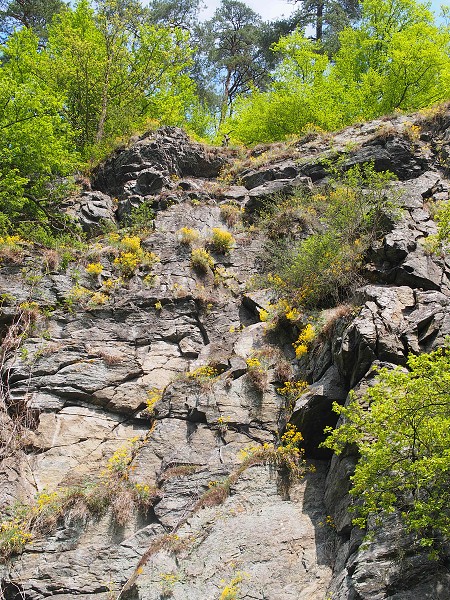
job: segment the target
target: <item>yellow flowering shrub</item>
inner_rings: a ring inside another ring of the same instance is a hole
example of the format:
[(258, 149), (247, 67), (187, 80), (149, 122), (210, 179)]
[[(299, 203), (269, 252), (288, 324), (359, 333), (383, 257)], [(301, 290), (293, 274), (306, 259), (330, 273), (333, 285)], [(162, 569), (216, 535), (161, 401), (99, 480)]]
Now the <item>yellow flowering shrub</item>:
[(209, 365), (205, 365), (199, 367), (193, 371), (186, 373), (186, 378), (193, 380), (197, 380), (201, 382), (204, 381), (216, 378), (219, 374), (218, 370), (214, 367)]
[(157, 388), (153, 388), (147, 392), (146, 407), (146, 411), (149, 415), (153, 415), (155, 406), (162, 398), (164, 390)]
[(214, 260), (207, 250), (203, 248), (194, 248), (191, 253), (191, 266), (196, 270), (201, 272), (206, 273), (209, 269), (214, 267)]
[(220, 228), (212, 228), (212, 236), (209, 242), (210, 247), (215, 251), (224, 254), (228, 254), (231, 250), (235, 242), (233, 235), (229, 232)]
[(240, 585), (245, 578), (249, 577), (248, 574), (237, 572), (230, 582), (226, 584), (224, 580), (220, 583), (224, 584), (219, 600), (238, 600), (238, 596), (240, 591)]
[(122, 272), (124, 276), (131, 276), (135, 271), (137, 267), (140, 263), (140, 257), (132, 252), (122, 252), (119, 256), (114, 259), (114, 265)]
[(199, 240), (200, 236), (200, 232), (196, 229), (187, 227), (183, 227), (178, 231), (178, 235), (180, 239), (180, 243), (186, 245), (191, 245)]
[(124, 236), (120, 241), (120, 245), (125, 252), (130, 252), (134, 254), (138, 254), (142, 251), (141, 246), (141, 239), (137, 236)]
[(314, 339), (316, 334), (314, 328), (311, 324), (307, 324), (305, 328), (301, 331), (297, 340), (292, 344), (295, 350), (296, 357), (300, 358), (305, 355), (308, 351), (309, 345)]
[(123, 284), (123, 279), (121, 277), (114, 279), (110, 278), (106, 279), (103, 283), (103, 288), (108, 291), (120, 286)]
[(32, 540), (33, 536), (26, 528), (26, 524), (23, 520), (16, 518), (6, 519), (0, 523), (0, 557), (6, 558), (12, 554), (16, 554), (22, 551), (26, 544)]
[(90, 299), (90, 303), (95, 306), (97, 305), (101, 305), (105, 304), (108, 300), (108, 296), (105, 294), (101, 292), (96, 292), (92, 294)]
[(259, 312), (259, 318), (261, 322), (267, 322), (269, 315), (268, 311), (261, 309)]
[(260, 360), (258, 358), (254, 357), (251, 357), (246, 360), (247, 366), (250, 369), (257, 369), (262, 368), (262, 364)]
[(301, 434), (294, 425), (288, 424), (285, 432), (281, 437), (280, 443), (277, 447), (274, 443), (265, 443), (261, 445), (251, 445), (244, 448), (240, 451), (239, 456), (242, 463), (241, 470), (255, 464), (267, 464), (272, 465), (278, 468), (283, 468), (287, 469), (291, 480), (301, 478), (307, 470), (312, 470), (312, 467), (307, 467), (306, 463), (303, 458), (303, 452), (301, 445), (303, 438)]
[(4, 236), (0, 236), (0, 250), (17, 250), (20, 248), (20, 244), (24, 242), (19, 235), (8, 235)]
[(99, 275), (103, 272), (103, 267), (101, 263), (89, 263), (86, 267), (86, 272), (92, 275)]
[(307, 382), (302, 380), (298, 381), (286, 381), (283, 386), (277, 389), (277, 392), (286, 399), (286, 409), (293, 410), (295, 406), (296, 401), (300, 398), (305, 391), (308, 386)]

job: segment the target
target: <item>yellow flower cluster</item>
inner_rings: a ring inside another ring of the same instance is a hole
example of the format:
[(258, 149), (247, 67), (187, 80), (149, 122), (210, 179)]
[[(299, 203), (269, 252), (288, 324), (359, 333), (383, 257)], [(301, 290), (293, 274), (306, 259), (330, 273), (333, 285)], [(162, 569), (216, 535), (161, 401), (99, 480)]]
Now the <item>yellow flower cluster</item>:
[(226, 254), (230, 252), (235, 242), (233, 235), (229, 232), (220, 228), (212, 228), (212, 235), (211, 239), (209, 243), (212, 249), (220, 253)]
[(0, 523), (0, 555), (7, 556), (16, 552), (20, 552), (27, 543), (31, 541), (33, 537), (31, 533), (25, 529), (26, 525), (21, 519), (13, 519), (9, 520), (6, 520)]
[(301, 434), (294, 425), (288, 424), (286, 428), (286, 432), (282, 435), (280, 444), (277, 448), (273, 443), (266, 443), (258, 446), (254, 445), (243, 448), (239, 453), (239, 457), (243, 464), (241, 469), (254, 464), (271, 464), (277, 467), (283, 467), (288, 469), (291, 478), (299, 478), (304, 474), (306, 467), (303, 458), (303, 453), (300, 447), (303, 438)]
[(285, 433), (282, 435), (281, 440), (283, 446), (286, 450), (299, 449), (302, 441), (303, 441), (303, 437), (300, 431), (299, 432), (295, 426), (289, 423), (288, 422)]
[(99, 275), (102, 273), (103, 269), (103, 265), (100, 263), (89, 263), (86, 267), (86, 272), (92, 275)]
[(187, 227), (182, 227), (178, 232), (180, 239), (181, 244), (190, 245), (199, 240), (200, 236), (200, 232), (196, 229)]
[(116, 279), (107, 278), (103, 283), (103, 288), (108, 291), (123, 284), (123, 279), (120, 277)]
[(208, 365), (204, 365), (199, 367), (193, 371), (185, 374), (190, 379), (195, 379), (200, 381), (210, 379), (217, 377), (219, 373), (217, 369), (213, 367)]
[(116, 232), (110, 232), (108, 236), (108, 240), (112, 245), (117, 244), (120, 240), (120, 235)]
[(120, 244), (122, 248), (126, 251), (130, 252), (133, 254), (138, 254), (142, 251), (141, 246), (141, 239), (137, 236), (126, 236), (121, 239)]
[(146, 410), (151, 416), (154, 411), (156, 404), (161, 400), (164, 389), (153, 388), (147, 393), (146, 406), (147, 404)]
[(48, 493), (46, 492), (41, 492), (36, 499), (36, 507), (38, 511), (40, 511), (50, 506), (55, 504), (59, 500), (59, 496), (57, 492)]
[(90, 299), (90, 303), (94, 305), (101, 305), (105, 304), (108, 300), (108, 296), (105, 294), (101, 292), (96, 292), (92, 294)]
[[(220, 600), (238, 600), (238, 596), (240, 589), (240, 585), (245, 577), (249, 577), (248, 574), (238, 572), (226, 586), (223, 589), (220, 596)], [(222, 581), (223, 585), (226, 582)]]
[(68, 299), (75, 302), (87, 297), (91, 296), (91, 291), (84, 287), (83, 286), (75, 285), (70, 291), (68, 297)]
[(89, 301), (89, 306), (96, 306), (105, 304), (108, 300), (108, 295), (105, 294), (99, 291), (98, 292), (94, 292), (82, 286), (76, 285), (69, 292), (66, 298), (66, 301), (69, 307), (72, 305), (81, 301)]
[(141, 503), (147, 504), (155, 497), (156, 493), (156, 488), (150, 486), (146, 484), (134, 483), (133, 490), (135, 494)]
[(273, 274), (269, 273), (267, 277), (267, 281), (275, 288), (280, 287), (284, 287), (285, 283), (283, 279), (277, 274)]
[(310, 343), (314, 340), (315, 336), (315, 332), (314, 327), (309, 323), (300, 333), (297, 341), (292, 344), (295, 350), (296, 357), (300, 358), (308, 352), (308, 348)]
[(262, 308), (259, 312), (259, 318), (261, 322), (267, 322), (267, 321), (269, 317), (269, 312), (263, 309)]
[(290, 321), (294, 322), (298, 321), (301, 317), (301, 314), (299, 310), (293, 307), (288, 307), (288, 308), (285, 313), (286, 318)]
[(259, 359), (255, 357), (251, 357), (246, 360), (247, 366), (250, 369), (258, 369), (262, 368), (262, 364), (260, 360)]
[(295, 399), (299, 398), (306, 388), (308, 384), (304, 381), (286, 381), (282, 387), (277, 390), (279, 394), (286, 397), (290, 399)]
[(128, 441), (128, 443), (118, 448), (109, 459), (107, 463), (106, 468), (101, 474), (103, 477), (107, 477), (113, 474), (119, 475), (121, 479), (127, 480), (129, 477), (129, 469), (135, 450), (139, 443), (139, 437), (134, 437)]
[(119, 256), (114, 259), (114, 264), (122, 273), (126, 277), (131, 277), (139, 265), (144, 265), (150, 268), (154, 263), (159, 261), (159, 257), (152, 252), (145, 252), (141, 246), (141, 239), (137, 236), (125, 236), (118, 242), (121, 252)]
[(134, 272), (140, 263), (140, 257), (132, 252), (122, 252), (119, 256), (115, 258), (114, 263), (120, 270), (124, 276), (131, 276)]
[(17, 235), (8, 235), (4, 236), (0, 236), (0, 246), (4, 246), (12, 248), (16, 247), (19, 243), (24, 241)]
[(203, 248), (196, 248), (192, 250), (191, 257), (191, 266), (199, 271), (206, 273), (209, 268), (214, 268), (214, 260), (207, 250)]

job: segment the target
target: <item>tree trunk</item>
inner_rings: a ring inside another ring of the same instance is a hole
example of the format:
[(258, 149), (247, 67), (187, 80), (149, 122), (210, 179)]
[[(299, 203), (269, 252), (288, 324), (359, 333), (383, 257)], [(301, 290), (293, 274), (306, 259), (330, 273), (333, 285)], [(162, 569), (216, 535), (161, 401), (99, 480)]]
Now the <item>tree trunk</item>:
[(316, 40), (319, 41), (322, 39), (323, 35), (323, 19), (324, 3), (322, 2), (318, 2), (317, 6), (316, 15)]
[(229, 95), (231, 80), (232, 71), (228, 68), (227, 71), (227, 75), (224, 86), (224, 91), (222, 101), (220, 119), (219, 124), (219, 128), (225, 120), (228, 108)]

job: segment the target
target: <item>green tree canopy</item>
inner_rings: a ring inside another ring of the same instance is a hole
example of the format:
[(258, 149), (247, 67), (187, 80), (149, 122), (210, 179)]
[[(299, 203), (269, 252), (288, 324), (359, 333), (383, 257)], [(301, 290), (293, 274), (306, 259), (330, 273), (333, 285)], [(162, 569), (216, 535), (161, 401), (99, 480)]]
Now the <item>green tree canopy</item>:
[(78, 145), (83, 154), (89, 158), (94, 146), (107, 147), (111, 141), (129, 133), (134, 129), (144, 128), (148, 119), (159, 119), (169, 124), (182, 124), (195, 103), (193, 85), (186, 71), (191, 61), (191, 51), (188, 44), (188, 34), (177, 28), (170, 30), (143, 23), (136, 14), (139, 5), (129, 0), (101, 0), (96, 14), (87, 0), (80, 0), (73, 11), (68, 11), (58, 16), (49, 29), (46, 76), (55, 90), (59, 90), (66, 98), (66, 117), (77, 134)]
[(2, 133), (0, 148), (1, 165), (0, 188), (1, 210), (4, 216), (2, 222), (26, 218), (46, 211), (44, 198), (49, 196), (46, 186), (54, 177), (67, 174), (74, 168), (77, 158), (76, 153), (71, 150), (72, 140), (72, 132), (70, 126), (62, 117), (64, 95), (56, 93), (44, 78), (40, 77), (40, 62), (42, 55), (37, 51), (39, 42), (37, 37), (30, 29), (22, 29), (11, 36), (2, 50), (3, 62), (0, 72), (0, 128)]
[(62, 0), (0, 0), (0, 34), (4, 41), (12, 33), (15, 28), (25, 27), (31, 29), (41, 40), (45, 40), (47, 36), (47, 28), (55, 14), (56, 14), (67, 8), (67, 3)]
[(364, 528), (368, 516), (388, 514), (399, 510), (408, 528), (420, 535), (422, 545), (433, 545), (436, 539), (442, 538), (447, 542), (450, 538), (450, 354), (447, 348), (418, 356), (410, 355), (406, 369), (399, 367), (392, 370), (383, 369), (378, 372), (378, 381), (359, 402), (355, 397), (347, 407), (335, 405), (333, 409), (343, 417), (341, 424), (331, 433), (323, 445), (339, 453), (349, 444), (356, 444), (360, 457), (353, 476), (351, 493), (362, 502), (356, 504), (359, 515), (354, 522)]
[(271, 47), (282, 56), (282, 60), (273, 75), (273, 84), (267, 93), (255, 91), (252, 96), (238, 99), (235, 104), (235, 116), (224, 126), (233, 131), (235, 138), (246, 143), (276, 141), (290, 134), (299, 133), (310, 124), (329, 130), (398, 110), (416, 110), (449, 98), (450, 66), (450, 30), (444, 26), (436, 26), (427, 6), (411, 0), (364, 0), (361, 20), (357, 28), (346, 27), (339, 35), (340, 49), (328, 63), (322, 44), (305, 38), (304, 32), (298, 29)]
[(246, 94), (253, 86), (260, 87), (268, 76), (259, 42), (261, 22), (260, 16), (244, 3), (237, 0), (222, 0), (221, 4), (211, 19), (205, 23), (202, 29), (202, 34), (206, 47), (209, 63), (215, 67), (216, 82), (222, 87), (222, 93), (220, 115), (221, 124), (227, 115), (231, 114), (234, 101), (238, 94)]

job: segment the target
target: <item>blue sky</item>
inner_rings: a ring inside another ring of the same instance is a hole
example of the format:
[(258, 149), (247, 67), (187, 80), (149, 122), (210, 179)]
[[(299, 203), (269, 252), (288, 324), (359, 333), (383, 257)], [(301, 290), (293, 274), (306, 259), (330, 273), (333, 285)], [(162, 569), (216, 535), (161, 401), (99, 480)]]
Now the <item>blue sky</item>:
[[(285, 15), (289, 15), (293, 9), (293, 4), (288, 2), (285, 0), (244, 0), (254, 11), (261, 15), (264, 20), (270, 20)], [(203, 0), (207, 8), (203, 11), (202, 18), (205, 19), (209, 18), (220, 4), (220, 0)], [(432, 0), (431, 4), (434, 11), (439, 14), (441, 4), (446, 3), (439, 0)]]

